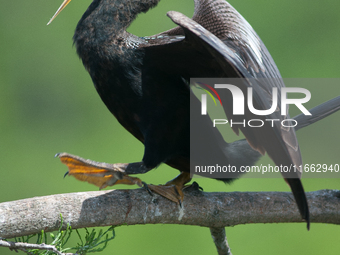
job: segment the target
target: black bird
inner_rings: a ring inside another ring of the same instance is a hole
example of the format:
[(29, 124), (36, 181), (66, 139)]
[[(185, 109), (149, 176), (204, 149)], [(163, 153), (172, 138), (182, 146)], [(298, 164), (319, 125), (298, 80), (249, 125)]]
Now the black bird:
[[(239, 86), (244, 91), (252, 85), (254, 92), (254, 103), (257, 109), (270, 109), (273, 86), (280, 90), (284, 86), (279, 71), (264, 44), (250, 25), (230, 4), (223, 0), (195, 0), (195, 11), (192, 19), (173, 11), (167, 14), (178, 27), (154, 36), (140, 38), (125, 31), (139, 13), (146, 12), (157, 5), (160, 0), (94, 0), (79, 21), (73, 38), (77, 51), (92, 79), (96, 89), (105, 105), (123, 126), (133, 135), (145, 145), (144, 155), (141, 162), (125, 164), (110, 164), (94, 162), (64, 153), (58, 155), (69, 168), (68, 174), (73, 175), (78, 179), (92, 183), (102, 188), (119, 183), (143, 185), (141, 180), (128, 175), (145, 173), (163, 163), (167, 164), (179, 170), (182, 174), (163, 186), (146, 185), (152, 190), (176, 202), (181, 202), (183, 198), (182, 190), (185, 184), (190, 181), (190, 163), (198, 159), (190, 158), (190, 96), (191, 98), (190, 77), (216, 77), (245, 78)], [(196, 122), (201, 124), (198, 133), (205, 135), (194, 137), (199, 141), (210, 141), (211, 148), (201, 148), (208, 158), (222, 160), (225, 165), (230, 164), (237, 166), (254, 164), (266, 151), (276, 165), (302, 165), (301, 155), (294, 128), (285, 129), (278, 125), (256, 129), (246, 127), (234, 128), (235, 133), (242, 131), (247, 139), (228, 144), (216, 128), (212, 128), (211, 121), (208, 116), (199, 116)], [(290, 176), (283, 174), (293, 193), (301, 215), (307, 222), (309, 229), (309, 213), (307, 201), (299, 173)], [(323, 106), (317, 116), (321, 118), (339, 109), (339, 97), (333, 105)], [(232, 101), (226, 101), (224, 107), (227, 117), (231, 117)], [(50, 21), (50, 23), (71, 0), (66, 0)], [(290, 118), (274, 112), (271, 117), (277, 119)], [(236, 175), (231, 178), (217, 178), (227, 183), (240, 176)], [(307, 117), (300, 116), (300, 123), (308, 124)], [(250, 119), (252, 115), (246, 114), (245, 119)], [(200, 104), (194, 100), (194, 108)]]

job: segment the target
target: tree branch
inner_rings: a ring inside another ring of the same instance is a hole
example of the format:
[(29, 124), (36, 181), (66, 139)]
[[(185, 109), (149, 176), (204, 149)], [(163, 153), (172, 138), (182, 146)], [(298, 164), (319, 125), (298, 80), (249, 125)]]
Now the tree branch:
[[(185, 192), (185, 197), (182, 207), (158, 195), (152, 196), (143, 189), (125, 190), (115, 190), (61, 194), (0, 203), (0, 238), (9, 238), (38, 233), (42, 230), (46, 232), (58, 230), (60, 226), (60, 212), (63, 217), (63, 227), (66, 228), (68, 222), (73, 229), (98, 226), (148, 224), (178, 224), (204, 226), (211, 228), (220, 228), (249, 223), (302, 222), (301, 218), (298, 212), (294, 198), (290, 192), (255, 192), (209, 193), (187, 188)], [(307, 193), (307, 198), (310, 206), (311, 222), (340, 224), (340, 190), (321, 190)]]
[(232, 255), (226, 236), (225, 229), (224, 227), (220, 228), (210, 228), (210, 231), (214, 242), (217, 249), (218, 255)]

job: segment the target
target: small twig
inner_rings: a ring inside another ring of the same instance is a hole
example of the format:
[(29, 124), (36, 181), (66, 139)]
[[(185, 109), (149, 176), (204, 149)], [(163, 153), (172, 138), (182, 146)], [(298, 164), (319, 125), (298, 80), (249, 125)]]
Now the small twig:
[(210, 231), (214, 242), (218, 252), (218, 255), (232, 255), (229, 245), (227, 241), (225, 230), (225, 228), (210, 228)]
[(54, 245), (39, 244), (35, 244), (18, 242), (14, 242), (2, 240), (0, 240), (0, 246), (5, 247), (7, 247), (11, 250), (16, 250), (14, 251), (20, 250), (29, 254), (31, 254), (27, 251), (32, 249), (45, 250), (52, 251), (59, 255), (75, 255), (77, 254), (69, 253), (63, 253), (57, 250)]

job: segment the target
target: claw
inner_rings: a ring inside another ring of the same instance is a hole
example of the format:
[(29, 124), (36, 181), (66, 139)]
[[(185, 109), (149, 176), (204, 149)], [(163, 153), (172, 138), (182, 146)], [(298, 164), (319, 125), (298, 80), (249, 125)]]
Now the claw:
[(145, 188), (152, 197), (153, 195), (153, 194), (151, 190), (149, 189), (148, 184), (147, 184), (144, 182), (142, 182), (143, 186), (143, 188)]
[(183, 188), (183, 190), (186, 189), (191, 189), (195, 190), (199, 191), (197, 190), (203, 191), (203, 188), (199, 186), (199, 185), (198, 183), (194, 181), (191, 185), (188, 185)]

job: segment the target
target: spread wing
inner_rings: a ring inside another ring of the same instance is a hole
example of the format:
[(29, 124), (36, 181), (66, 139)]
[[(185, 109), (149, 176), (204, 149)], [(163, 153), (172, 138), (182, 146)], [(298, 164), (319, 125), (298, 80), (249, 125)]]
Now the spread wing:
[[(169, 75), (178, 75), (188, 80), (192, 77), (215, 77), (244, 78), (237, 85), (245, 94), (248, 87), (252, 87), (254, 107), (259, 110), (265, 110), (270, 108), (272, 104), (272, 88), (277, 87), (279, 96), (281, 89), (284, 85), (279, 72), (271, 56), (260, 38), (249, 24), (233, 7), (223, 0), (195, 0), (195, 12), (193, 18), (191, 19), (180, 13), (172, 11), (167, 14), (179, 27), (149, 38), (149, 44), (142, 46), (145, 51), (145, 60), (144, 64), (149, 69), (142, 72), (148, 73), (157, 72)], [(277, 166), (281, 165), (290, 167), (302, 165), (301, 155), (294, 128), (282, 127), (281, 120), (289, 119), (289, 115), (281, 116), (279, 97), (276, 112), (264, 117), (272, 119), (279, 119), (272, 128), (269, 124), (260, 128), (253, 128), (246, 126), (232, 127), (237, 134), (241, 130), (252, 147), (263, 154), (267, 152)], [(282, 174), (290, 186), (294, 195), (303, 218), (309, 221), (308, 205), (301, 182), (299, 172), (290, 172), (290, 174)], [(232, 114), (232, 101), (222, 99), (225, 112), (228, 118), (236, 118)], [(260, 118), (246, 111), (244, 119), (249, 120), (253, 118)], [(220, 98), (228, 98), (228, 94), (222, 94)]]

